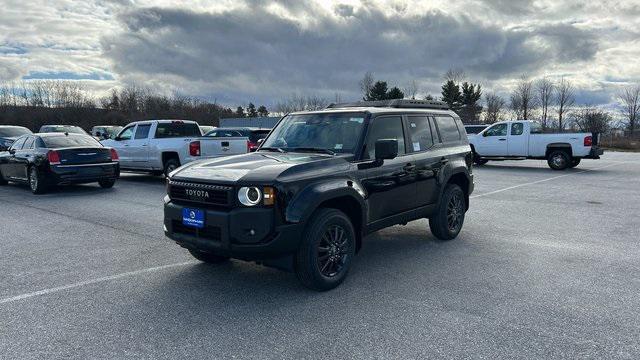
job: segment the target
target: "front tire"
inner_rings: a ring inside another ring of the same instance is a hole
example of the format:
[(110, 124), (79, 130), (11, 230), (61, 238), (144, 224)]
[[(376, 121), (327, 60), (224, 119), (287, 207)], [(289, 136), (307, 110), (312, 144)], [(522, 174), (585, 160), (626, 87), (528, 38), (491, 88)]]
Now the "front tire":
[(476, 153), (474, 151), (473, 156), (473, 161), (475, 165), (480, 166), (481, 166), (487, 163), (489, 160), (484, 159), (480, 158), (480, 156)]
[(49, 189), (46, 185), (43, 177), (40, 173), (35, 166), (34, 166), (29, 169), (29, 185), (31, 190), (33, 194), (43, 194)]
[(114, 179), (103, 179), (98, 182), (101, 188), (106, 188), (104, 189), (112, 188), (115, 184), (116, 180)]
[(465, 195), (461, 188), (455, 184), (449, 184), (445, 189), (436, 214), (429, 219), (429, 226), (432, 233), (435, 237), (441, 240), (450, 240), (456, 238), (462, 228), (464, 221), (466, 209), (466, 200)]
[(194, 258), (203, 262), (211, 264), (218, 264), (229, 260), (229, 257), (226, 257), (213, 254), (209, 253), (202, 252), (197, 250), (189, 250), (189, 251)]
[(342, 212), (336, 209), (323, 208), (316, 211), (307, 225), (304, 232), (302, 241), (295, 258), (295, 272), (300, 282), (308, 288), (318, 291), (325, 291), (335, 288), (343, 282), (350, 268), (355, 252), (356, 237), (354, 229), (349, 218)]
[(564, 170), (570, 166), (571, 162), (571, 157), (565, 151), (559, 150), (555, 150), (557, 151), (552, 151), (549, 155), (547, 159), (548, 165), (551, 169), (556, 170)]

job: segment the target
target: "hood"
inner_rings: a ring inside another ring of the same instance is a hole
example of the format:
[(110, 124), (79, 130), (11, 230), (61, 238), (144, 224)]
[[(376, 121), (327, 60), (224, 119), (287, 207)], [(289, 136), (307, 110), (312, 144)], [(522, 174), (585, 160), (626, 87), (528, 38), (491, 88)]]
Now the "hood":
[(261, 183), (279, 181), (287, 181), (327, 174), (328, 168), (333, 172), (344, 172), (349, 164), (345, 156), (334, 156), (322, 154), (298, 153), (253, 152), (240, 155), (195, 161), (177, 169), (170, 177), (175, 180), (217, 183), (234, 183), (238, 182), (251, 183)]

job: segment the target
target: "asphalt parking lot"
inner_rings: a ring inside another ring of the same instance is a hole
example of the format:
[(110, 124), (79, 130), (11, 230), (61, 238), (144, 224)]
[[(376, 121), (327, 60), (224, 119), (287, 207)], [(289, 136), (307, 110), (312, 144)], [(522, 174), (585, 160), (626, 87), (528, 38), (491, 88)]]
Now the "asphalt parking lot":
[(387, 229), (368, 237), (345, 284), (327, 293), (312, 292), (299, 285), (294, 275), (240, 261), (213, 267), (193, 260), (186, 251), (164, 238), (162, 227), (163, 179), (142, 175), (125, 175), (114, 188), (106, 191), (94, 185), (68, 187), (44, 196), (33, 196), (25, 186), (0, 187), (0, 359), (49, 358), (440, 358), (640, 358), (640, 154), (607, 152), (600, 161), (585, 160), (578, 168), (562, 172), (552, 171), (541, 161), (491, 163), (475, 170), (476, 190), (460, 237), (447, 243), (434, 240), (425, 220)]

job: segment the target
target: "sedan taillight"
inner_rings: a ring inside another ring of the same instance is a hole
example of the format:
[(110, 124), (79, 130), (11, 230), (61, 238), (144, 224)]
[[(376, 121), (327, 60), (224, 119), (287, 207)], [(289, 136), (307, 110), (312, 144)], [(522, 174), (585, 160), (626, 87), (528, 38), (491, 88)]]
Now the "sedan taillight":
[(58, 152), (54, 150), (50, 150), (47, 154), (47, 158), (50, 165), (57, 165), (61, 164), (60, 157), (59, 153)]
[(586, 136), (584, 139), (584, 146), (592, 146), (592, 136)]
[(116, 150), (112, 148), (110, 149), (111, 159), (113, 161), (117, 161), (119, 160), (119, 156)]

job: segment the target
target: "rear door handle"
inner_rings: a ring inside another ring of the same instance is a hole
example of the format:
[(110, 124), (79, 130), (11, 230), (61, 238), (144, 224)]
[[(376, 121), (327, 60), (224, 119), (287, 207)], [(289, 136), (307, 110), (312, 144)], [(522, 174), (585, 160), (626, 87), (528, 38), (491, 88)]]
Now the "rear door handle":
[(500, 141), (505, 141), (508, 139), (502, 138), (500, 139), (498, 140)]
[(449, 162), (449, 159), (443, 157), (440, 161), (442, 164), (445, 164)]

